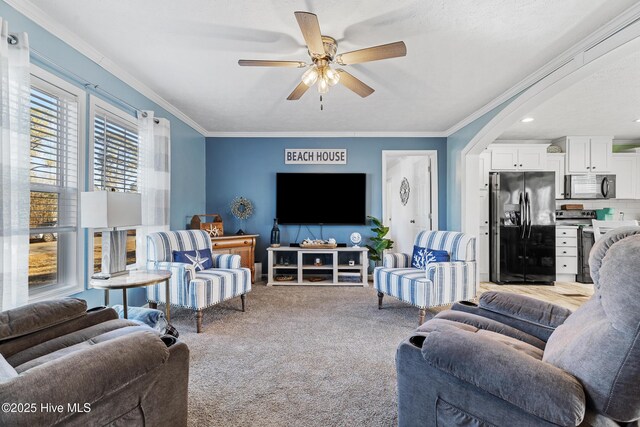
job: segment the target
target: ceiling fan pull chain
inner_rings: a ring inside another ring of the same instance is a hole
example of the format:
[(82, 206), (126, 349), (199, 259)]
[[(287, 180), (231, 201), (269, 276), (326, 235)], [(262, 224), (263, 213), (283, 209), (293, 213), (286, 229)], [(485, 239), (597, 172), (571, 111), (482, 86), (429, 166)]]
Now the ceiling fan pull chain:
[(321, 94), (320, 96), (320, 110), (323, 111), (323, 106), (322, 101), (323, 103), (323, 98)]

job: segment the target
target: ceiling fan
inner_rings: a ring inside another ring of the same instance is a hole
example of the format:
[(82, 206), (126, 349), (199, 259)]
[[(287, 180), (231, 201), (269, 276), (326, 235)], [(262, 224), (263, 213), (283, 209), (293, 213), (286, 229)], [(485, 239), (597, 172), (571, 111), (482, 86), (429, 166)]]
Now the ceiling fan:
[(331, 65), (343, 66), (391, 58), (406, 56), (406, 44), (401, 41), (343, 53), (336, 55), (338, 44), (334, 38), (322, 35), (317, 17), (314, 13), (298, 11), (294, 13), (306, 43), (311, 60), (311, 64), (303, 61), (255, 60), (239, 60), (238, 65), (245, 66), (287, 67), (305, 68), (309, 67), (302, 76), (301, 81), (286, 100), (299, 100), (309, 88), (317, 83), (317, 89), (320, 94), (326, 94), (330, 87), (339, 83), (364, 98), (373, 93), (374, 89), (341, 68), (333, 69)]

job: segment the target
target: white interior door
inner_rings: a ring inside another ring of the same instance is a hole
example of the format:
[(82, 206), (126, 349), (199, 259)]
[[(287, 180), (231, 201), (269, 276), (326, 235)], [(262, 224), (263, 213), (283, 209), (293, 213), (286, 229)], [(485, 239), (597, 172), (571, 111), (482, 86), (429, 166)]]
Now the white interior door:
[(413, 225), (414, 235), (423, 230), (432, 230), (431, 218), (432, 210), (431, 204), (432, 204), (430, 180), (430, 157), (421, 157), (414, 160), (413, 171), (413, 178), (415, 190), (415, 203), (412, 207), (413, 211), (413, 217), (410, 221)]
[(384, 216), (390, 229), (389, 237), (394, 241), (394, 252), (412, 253), (416, 233), (426, 229), (433, 229), (434, 211), (437, 207), (434, 201), (431, 174), (431, 157), (427, 155), (399, 155), (389, 159), (383, 166), (385, 170), (385, 190)]

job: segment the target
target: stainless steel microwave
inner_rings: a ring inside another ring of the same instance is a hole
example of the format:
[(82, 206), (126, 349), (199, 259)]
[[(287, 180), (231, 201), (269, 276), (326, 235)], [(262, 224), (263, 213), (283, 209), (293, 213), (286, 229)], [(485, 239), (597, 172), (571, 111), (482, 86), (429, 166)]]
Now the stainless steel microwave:
[(616, 175), (590, 175), (566, 175), (564, 184), (565, 192), (565, 199), (610, 199), (616, 197)]

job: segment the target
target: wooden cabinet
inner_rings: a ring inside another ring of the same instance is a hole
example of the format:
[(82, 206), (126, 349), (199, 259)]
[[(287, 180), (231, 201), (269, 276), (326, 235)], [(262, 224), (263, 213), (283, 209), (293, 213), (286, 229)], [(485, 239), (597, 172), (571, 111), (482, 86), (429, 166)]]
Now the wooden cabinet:
[(638, 176), (639, 158), (637, 154), (633, 153), (617, 153), (611, 155), (611, 169), (616, 176), (616, 199), (638, 199)]
[(511, 171), (520, 170), (524, 171), (543, 170), (546, 168), (546, 149), (547, 145), (541, 144), (495, 144), (490, 146), (491, 156), (491, 170), (498, 171)]
[(610, 161), (612, 154), (612, 146), (613, 138), (605, 136), (567, 136), (554, 141), (554, 144), (560, 146), (566, 154), (566, 161), (565, 166), (567, 174), (606, 173), (611, 171)]
[(231, 236), (211, 237), (212, 247), (212, 252), (215, 254), (233, 254), (241, 256), (241, 266), (251, 270), (251, 280), (254, 284), (256, 275), (255, 268), (255, 255), (256, 239), (259, 235), (229, 235)]
[(565, 199), (564, 190), (565, 162), (565, 154), (561, 153), (548, 153), (547, 156), (547, 169), (555, 172), (555, 199)]

